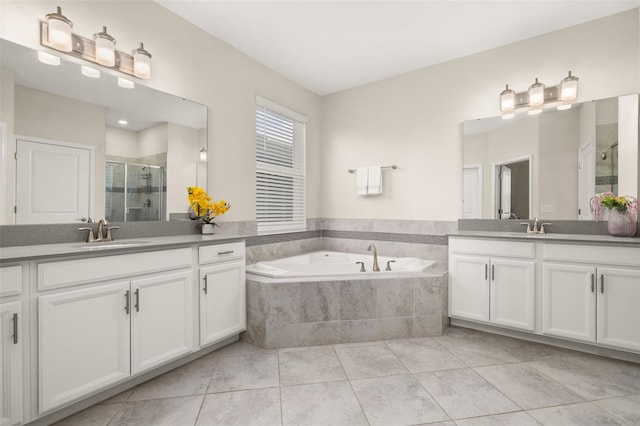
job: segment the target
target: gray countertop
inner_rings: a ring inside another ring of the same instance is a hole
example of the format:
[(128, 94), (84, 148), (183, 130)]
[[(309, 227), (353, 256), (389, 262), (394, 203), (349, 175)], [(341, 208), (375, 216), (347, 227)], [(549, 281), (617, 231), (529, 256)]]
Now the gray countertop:
[(458, 232), (448, 234), (448, 236), (455, 237), (490, 238), (500, 238), (514, 240), (527, 240), (556, 242), (585, 243), (605, 245), (627, 246), (640, 247), (640, 238), (634, 237), (618, 237), (607, 235), (569, 234), (556, 234), (552, 233), (540, 234), (527, 234), (524, 232), (507, 232), (485, 231), (456, 231)]
[[(202, 245), (218, 244), (228, 242), (242, 241), (247, 237), (239, 235), (211, 235), (189, 234), (185, 235), (158, 237), (147, 237), (131, 239), (119, 239), (115, 241), (105, 243), (101, 242), (95, 243), (80, 243), (76, 242), (70, 243), (34, 245), (28, 246), (0, 247), (0, 262), (23, 261), (68, 256), (86, 255), (88, 257), (148, 251), (152, 250)], [(110, 244), (114, 247), (109, 248)]]

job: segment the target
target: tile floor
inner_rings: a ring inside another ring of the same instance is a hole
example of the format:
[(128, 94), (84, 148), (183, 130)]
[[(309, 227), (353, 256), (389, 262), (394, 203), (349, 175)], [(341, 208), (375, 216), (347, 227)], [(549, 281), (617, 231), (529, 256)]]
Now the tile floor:
[(261, 425), (414, 425), (423, 424), (455, 426), (500, 425), (526, 426), (531, 425), (640, 425), (640, 365), (593, 356), (528, 342), (451, 326), (445, 336), (275, 350), (264, 350), (243, 342), (238, 342), (127, 391), (60, 422), (55, 425), (231, 425), (238, 426)]

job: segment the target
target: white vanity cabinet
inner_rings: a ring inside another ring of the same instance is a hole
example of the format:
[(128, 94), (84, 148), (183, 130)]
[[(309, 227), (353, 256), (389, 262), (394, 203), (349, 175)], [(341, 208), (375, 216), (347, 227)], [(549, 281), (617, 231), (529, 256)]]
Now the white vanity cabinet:
[(38, 341), (39, 366), (38, 388), (39, 412), (43, 413), (76, 400), (183, 355), (194, 351), (192, 248), (180, 248), (171, 250), (44, 263), (38, 265), (38, 287), (43, 290), (38, 297)]
[(640, 266), (640, 250), (636, 248), (620, 247), (600, 247), (586, 246), (578, 247), (561, 244), (545, 244), (544, 252), (542, 291), (543, 297), (543, 334), (604, 345), (614, 348), (636, 351), (640, 351)]
[(199, 274), (200, 326), (200, 346), (209, 345), (246, 330), (246, 289), (245, 266), (245, 242), (238, 242), (211, 246), (204, 246), (199, 248), (199, 262), (201, 266)]
[(521, 330), (531, 331), (535, 330), (535, 275), (534, 244), (524, 242), (500, 242), (491, 240), (450, 238), (449, 245), (449, 297), (450, 303), (449, 312), (451, 317), (493, 324)]
[(9, 426), (21, 424), (24, 419), (24, 387), (23, 366), (27, 364), (24, 359), (26, 354), (25, 319), (21, 294), (23, 290), (23, 270), (21, 266), (15, 265), (0, 268), (0, 296), (5, 296), (0, 298), (0, 426)]

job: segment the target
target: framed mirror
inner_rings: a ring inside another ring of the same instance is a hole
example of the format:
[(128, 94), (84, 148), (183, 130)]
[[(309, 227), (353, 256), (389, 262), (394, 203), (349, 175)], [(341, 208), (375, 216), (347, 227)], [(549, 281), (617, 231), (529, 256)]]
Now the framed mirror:
[(548, 109), (537, 115), (519, 114), (510, 120), (494, 117), (463, 122), (463, 219), (523, 219), (590, 220), (589, 199), (596, 193), (610, 191), (618, 195), (638, 196), (638, 94), (574, 104), (569, 110)]
[(127, 76), (69, 57), (39, 57), (42, 53), (7, 41), (0, 40), (2, 104), (0, 111), (0, 130), (4, 155), (2, 159), (3, 176), (2, 193), (3, 209), (0, 224), (57, 223), (81, 222), (90, 217), (107, 219), (115, 222), (134, 221), (162, 221), (187, 216), (186, 187), (195, 185), (206, 187), (207, 108), (200, 104), (144, 86)]

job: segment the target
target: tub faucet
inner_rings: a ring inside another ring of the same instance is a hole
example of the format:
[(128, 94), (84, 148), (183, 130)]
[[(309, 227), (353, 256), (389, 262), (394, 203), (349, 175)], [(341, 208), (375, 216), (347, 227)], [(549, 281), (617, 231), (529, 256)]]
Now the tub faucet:
[(376, 248), (374, 244), (370, 244), (367, 250), (370, 251), (372, 251), (373, 255), (373, 271), (377, 272), (381, 271), (380, 270), (378, 263), (377, 252)]

